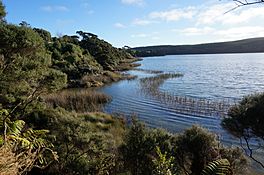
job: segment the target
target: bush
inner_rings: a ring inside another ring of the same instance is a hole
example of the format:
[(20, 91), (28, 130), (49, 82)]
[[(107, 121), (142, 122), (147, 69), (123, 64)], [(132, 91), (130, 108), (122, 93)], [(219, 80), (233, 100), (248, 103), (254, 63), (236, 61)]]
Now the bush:
[[(198, 126), (194, 126), (186, 130), (182, 133), (173, 135), (163, 130), (157, 129), (149, 129), (144, 126), (145, 125), (135, 120), (133, 120), (132, 124), (127, 133), (125, 138), (124, 143), (121, 147), (121, 152), (126, 170), (130, 171), (133, 175), (144, 174), (162, 173), (164, 174), (168, 173), (175, 174), (186, 174), (199, 175), (210, 162), (221, 159), (227, 159), (230, 163), (230, 167), (234, 174), (241, 174), (246, 173), (247, 166), (248, 164), (241, 150), (237, 148), (229, 148), (223, 147), (217, 139), (216, 135)], [(159, 150), (157, 153), (157, 146)]]
[(247, 150), (246, 153), (251, 159), (257, 163), (264, 169), (264, 164), (263, 160), (257, 160), (254, 154), (256, 150), (250, 143), (251, 141), (255, 142), (259, 145), (259, 149), (264, 150), (264, 113), (264, 93), (256, 94), (244, 97), (240, 103), (234, 106), (230, 109), (228, 113), (228, 117), (225, 118), (222, 123), (223, 127), (227, 130), (233, 135), (240, 139), (245, 141)]

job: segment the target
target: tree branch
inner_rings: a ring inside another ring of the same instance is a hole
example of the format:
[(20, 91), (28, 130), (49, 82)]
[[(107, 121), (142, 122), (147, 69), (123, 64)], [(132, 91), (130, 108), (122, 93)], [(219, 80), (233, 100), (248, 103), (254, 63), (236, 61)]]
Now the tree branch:
[(248, 156), (257, 163), (263, 168), (264, 168), (264, 164), (255, 158), (254, 158), (253, 154), (253, 150), (254, 149), (250, 148), (249, 142), (247, 137), (244, 137), (246, 144), (247, 148), (249, 152)]
[(257, 0), (250, 2), (249, 2), (246, 0), (243, 1), (239, 0), (233, 0), (233, 1), (237, 6), (231, 9), (224, 13), (225, 14), (230, 12), (234, 10), (243, 6), (255, 5), (256, 4), (264, 3), (264, 0)]

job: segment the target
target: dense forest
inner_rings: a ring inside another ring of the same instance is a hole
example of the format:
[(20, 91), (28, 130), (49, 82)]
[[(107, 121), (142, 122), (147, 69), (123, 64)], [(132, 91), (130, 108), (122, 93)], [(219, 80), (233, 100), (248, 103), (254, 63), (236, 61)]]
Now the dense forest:
[(253, 38), (251, 39), (247, 39), (235, 41), (226, 42), (212, 43), (201, 44), (191, 45), (171, 45), (151, 46), (131, 48), (129, 49), (133, 51), (136, 52), (136, 55), (141, 57), (154, 56), (174, 55), (191, 54), (210, 54), (231, 53), (255, 53), (264, 52), (264, 38)]
[[(31, 27), (28, 23), (22, 21), (19, 25), (9, 24), (5, 19), (6, 14), (4, 6), (0, 0), (0, 132), (0, 175), (28, 174), (51, 175), (59, 174), (72, 175), (84, 175), (88, 174), (95, 175), (112, 174), (123, 175), (128, 174), (139, 175), (143, 174), (166, 175), (182, 174), (186, 175), (239, 174), (248, 174), (248, 167), (249, 161), (240, 148), (234, 147), (229, 148), (221, 144), (217, 136), (209, 131), (198, 126), (194, 126), (179, 134), (174, 134), (162, 129), (150, 129), (133, 117), (130, 125), (122, 115), (111, 115), (100, 112), (100, 106), (112, 99), (104, 94), (92, 90), (91, 87), (97, 87), (112, 82), (132, 77), (122, 74), (121, 70), (128, 70), (138, 65), (132, 62), (138, 61), (125, 49), (118, 49), (91, 33), (78, 31), (76, 36), (51, 37), (50, 33), (45, 30)], [(241, 103), (230, 110), (229, 115), (222, 125), (237, 137), (249, 139), (251, 137), (263, 139), (263, 109), (264, 95), (246, 97)], [(84, 88), (75, 91), (69, 90), (69, 88)], [(252, 154), (250, 158), (255, 159)]]

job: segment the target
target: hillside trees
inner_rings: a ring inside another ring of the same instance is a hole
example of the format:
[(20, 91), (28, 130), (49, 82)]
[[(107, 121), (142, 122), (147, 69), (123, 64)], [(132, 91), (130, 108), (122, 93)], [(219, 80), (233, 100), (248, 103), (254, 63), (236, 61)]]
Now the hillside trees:
[[(90, 55), (89, 51), (88, 51), (84, 49), (79, 46), (79, 41), (75, 38), (68, 36), (64, 36), (60, 38), (54, 38), (53, 37), (52, 42), (46, 44), (48, 49), (52, 54), (52, 67), (57, 70), (61, 71), (67, 74), (68, 78), (68, 83), (71, 84), (76, 84), (75, 82), (79, 80), (84, 76), (86, 75), (97, 74), (101, 72), (103, 70), (100, 64), (98, 64), (96, 60)], [(45, 34), (43, 37), (47, 38), (48, 34)], [(45, 32), (40, 32), (43, 33)]]
[(134, 58), (128, 53), (123, 50), (118, 50), (120, 49), (115, 48), (109, 43), (105, 41), (100, 39), (94, 34), (81, 31), (77, 31), (76, 33), (80, 35), (82, 38), (80, 45), (83, 49), (87, 49), (89, 52), (95, 59), (104, 69), (105, 70), (115, 70), (119, 64), (122, 60), (130, 59)]

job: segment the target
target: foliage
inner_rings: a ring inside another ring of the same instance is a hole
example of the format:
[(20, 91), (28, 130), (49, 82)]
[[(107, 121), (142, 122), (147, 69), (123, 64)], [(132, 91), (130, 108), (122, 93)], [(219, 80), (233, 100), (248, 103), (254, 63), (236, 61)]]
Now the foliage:
[(50, 56), (46, 50), (42, 38), (30, 28), (6, 24), (0, 24), (0, 58), (0, 94), (1, 104), (3, 108), (12, 109), (16, 108), (15, 110), (27, 108), (27, 104), (38, 98), (41, 94), (62, 88), (66, 82), (66, 75), (58, 71), (48, 68), (51, 64)]
[(188, 129), (182, 134), (179, 135), (176, 141), (175, 159), (176, 163), (180, 168), (183, 172), (189, 172), (189, 174), (199, 175), (202, 171), (206, 164), (214, 159), (214, 158), (219, 155), (215, 155), (216, 151), (214, 151), (218, 149), (218, 140), (217, 142), (216, 137), (214, 134), (210, 133), (206, 130), (197, 126), (193, 126), (192, 128)]
[(39, 34), (45, 42), (51, 42), (52, 38), (51, 40), (51, 34), (47, 31), (43, 29), (37, 28), (32, 29)]
[(3, 166), (7, 163), (13, 166), (19, 174), (24, 174), (31, 170), (33, 166), (42, 167), (47, 165), (56, 158), (56, 154), (52, 151), (53, 145), (46, 140), (48, 134), (48, 130), (37, 130), (29, 127), (25, 121), (26, 115), (32, 109), (40, 107), (41, 105), (39, 98), (42, 94), (48, 93), (64, 87), (66, 82), (66, 75), (59, 71), (50, 68), (51, 64), (50, 56), (45, 47), (43, 39), (32, 29), (28, 26), (24, 25), (18, 26), (5, 23), (1, 23), (0, 26), (0, 112), (0, 129), (1, 133), (0, 138), (1, 153), (8, 153), (11, 162), (1, 162)]
[(128, 53), (126, 51), (115, 48), (112, 45), (105, 41), (100, 39), (95, 35), (90, 33), (82, 32), (81, 31), (77, 32), (82, 37), (81, 41), (78, 36), (69, 36), (65, 35), (58, 38), (54, 37), (50, 40), (50, 33), (42, 29), (38, 29), (34, 28), (34, 29), (46, 42), (47, 49), (51, 52), (52, 56), (52, 67), (63, 72), (67, 74), (68, 78), (68, 87), (86, 87), (86, 83), (93, 83), (91, 82), (83, 82), (84, 77), (90, 76), (94, 76), (103, 75), (106, 70), (114, 71), (118, 70), (131, 69), (135, 66), (132, 62), (138, 61)]
[(57, 155), (52, 149), (53, 145), (45, 139), (48, 132), (47, 130), (35, 130), (31, 128), (26, 127), (26, 123), (22, 120), (16, 120), (11, 122), (9, 114), (6, 110), (0, 110), (0, 130), (4, 133), (0, 135), (0, 154), (4, 154), (5, 159), (1, 159), (0, 164), (1, 169), (0, 170), (0, 174), (5, 173), (9, 171), (15, 172), (15, 174), (24, 174), (31, 170), (35, 166), (40, 167), (44, 167), (53, 161), (57, 159)]
[(152, 164), (151, 159), (148, 154), (152, 151), (154, 145), (149, 143), (148, 142), (148, 134), (147, 130), (143, 124), (136, 121), (136, 120), (132, 120), (132, 125), (126, 136), (124, 141), (124, 145), (121, 147), (121, 151), (123, 156), (125, 166), (133, 175), (146, 174), (150, 174), (152, 169), (152, 166), (150, 169), (149, 165), (151, 162)]
[(230, 164), (228, 160), (226, 159), (219, 159), (209, 163), (202, 172), (201, 175), (232, 175), (232, 172), (230, 168)]
[(172, 139), (172, 135), (167, 132), (163, 130), (151, 130), (147, 128), (141, 123), (135, 119), (132, 121), (132, 125), (127, 133), (125, 138), (124, 143), (121, 148), (121, 153), (123, 157), (125, 166), (133, 175), (142, 174), (152, 174), (153, 170), (155, 167), (152, 160), (156, 151), (156, 146), (160, 147), (162, 151), (171, 152), (171, 147), (170, 143), (171, 143), (170, 139)]
[[(124, 140), (124, 143), (121, 147), (121, 153), (123, 157), (125, 168), (131, 172), (131, 174), (151, 174), (159, 172), (164, 174), (168, 173), (168, 168), (171, 174), (185, 174), (200, 175), (204, 168), (212, 161), (220, 159), (227, 159), (230, 163), (230, 167), (234, 174), (244, 174), (248, 164), (241, 150), (237, 148), (235, 149), (223, 147), (216, 138), (216, 135), (207, 131), (207, 130), (197, 126), (188, 129), (183, 133), (173, 135), (163, 130), (151, 129), (147, 128), (142, 124), (133, 119), (132, 125), (129, 129)], [(160, 150), (156, 150), (158, 146)]]
[(112, 174), (119, 169), (119, 164), (117, 151), (117, 147), (121, 144), (124, 131), (124, 126), (123, 121), (119, 119), (115, 119), (108, 115), (100, 113), (92, 113), (82, 114), (70, 113), (60, 108), (56, 109), (49, 109), (37, 111), (29, 117), (29, 119), (33, 125), (41, 129), (46, 128), (50, 130), (50, 139), (56, 147), (54, 149), (58, 152), (59, 158), (57, 163), (52, 164), (49, 168), (42, 172), (35, 170), (35, 174), (72, 174), (76, 173), (83, 174)]
[(219, 152), (221, 159), (226, 159), (229, 161), (231, 170), (232, 170), (233, 174), (241, 175), (246, 174), (248, 174), (249, 161), (248, 160), (243, 152), (243, 150), (238, 147), (233, 147), (229, 148), (225, 147), (224, 148), (220, 148)]
[(81, 48), (78, 44), (79, 41), (72, 38), (68, 36), (65, 36), (61, 38), (53, 38), (52, 42), (48, 44), (48, 48), (52, 53), (52, 63), (54, 68), (59, 70), (67, 74), (68, 76), (68, 80), (71, 81), (81, 79), (84, 75), (88, 74), (92, 74), (99, 73), (102, 69), (100, 65), (96, 62), (89, 52)]
[[(230, 162), (231, 168), (243, 166), (245, 162), (236, 160), (241, 158), (239, 151), (228, 150), (219, 147), (214, 135), (198, 127), (194, 127), (178, 135), (174, 135), (164, 130), (147, 128), (141, 123), (134, 120), (127, 130), (122, 119), (98, 112), (87, 113), (76, 113), (71, 110), (82, 104), (88, 103), (93, 100), (100, 103), (105, 102), (107, 98), (103, 96), (98, 98), (84, 92), (78, 94), (64, 93), (53, 94), (53, 98), (58, 98), (55, 104), (51, 107), (45, 104), (43, 100), (49, 94), (65, 87), (67, 82), (68, 87), (80, 87), (84, 81), (94, 84), (98, 83), (102, 84), (112, 81), (120, 80), (123, 76), (115, 71), (131, 69), (134, 65), (130, 64), (136, 60), (124, 49), (117, 49), (94, 34), (80, 31), (76, 32), (82, 37), (74, 36), (51, 37), (50, 33), (42, 29), (32, 28), (23, 20), (19, 26), (2, 22), (5, 15), (4, 8), (0, 0), (0, 130), (0, 173), (24, 174), (28, 173), (35, 174), (115, 174), (123, 173), (142, 174), (175, 174), (179, 171), (191, 173), (195, 175), (201, 173), (204, 167), (210, 162), (221, 156)], [(66, 102), (70, 98), (69, 104), (58, 105), (58, 101)], [(163, 79), (180, 75), (166, 75)], [(56, 106), (61, 106), (65, 109)]]
[(167, 152), (166, 152), (163, 154), (160, 149), (159, 147), (156, 148), (157, 158), (152, 159), (154, 166), (153, 175), (172, 175), (171, 170), (172, 168), (173, 170), (173, 163), (172, 163), (174, 159), (173, 157), (169, 157), (167, 156)]
[(175, 149), (173, 155), (175, 158), (174, 164), (178, 166), (178, 168), (182, 173), (196, 175), (200, 175), (203, 170), (209, 162), (220, 159), (226, 159), (230, 162), (233, 172), (239, 174), (243, 174), (247, 171), (240, 173), (248, 167), (247, 161), (243, 155), (242, 151), (237, 148), (235, 149), (224, 147), (220, 143), (217, 139), (216, 135), (203, 128), (196, 126), (194, 126), (184, 131), (184, 133), (178, 135), (176, 139), (176, 144)]
[(6, 16), (6, 13), (5, 8), (2, 2), (2, 0), (0, 2), (0, 22), (2, 22), (3, 21), (5, 16)]
[(99, 39), (96, 35), (89, 33), (81, 31), (77, 31), (77, 35), (78, 33), (82, 38), (81, 42), (80, 43), (81, 47), (88, 50), (98, 63), (106, 70), (114, 70), (116, 66), (120, 63), (120, 61), (127, 59), (133, 59), (133, 57), (128, 53), (126, 51), (115, 48), (109, 43), (103, 40)]
[(240, 145), (245, 149), (247, 149), (246, 153), (248, 153), (249, 157), (250, 157), (264, 168), (264, 164), (258, 160), (254, 158), (254, 151), (252, 147), (249, 142), (252, 140), (256, 142), (258, 142), (259, 145), (262, 150), (264, 149), (264, 144), (263, 146), (264, 140), (264, 107), (263, 109), (264, 103), (264, 95), (263, 93), (261, 94), (257, 94), (245, 97), (242, 100), (239, 104), (234, 106), (230, 109), (228, 113), (228, 117), (225, 118), (222, 123), (223, 127), (229, 131), (232, 134), (240, 139), (245, 141), (246, 146)]

